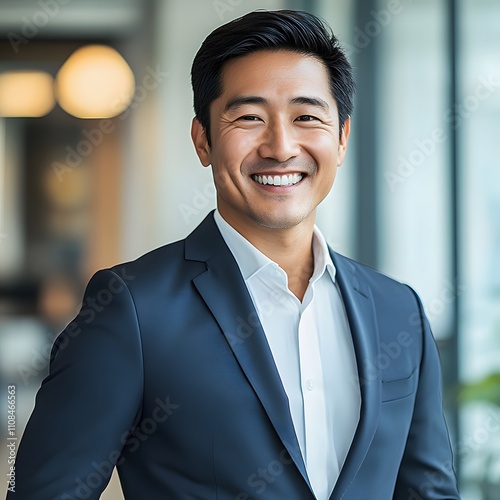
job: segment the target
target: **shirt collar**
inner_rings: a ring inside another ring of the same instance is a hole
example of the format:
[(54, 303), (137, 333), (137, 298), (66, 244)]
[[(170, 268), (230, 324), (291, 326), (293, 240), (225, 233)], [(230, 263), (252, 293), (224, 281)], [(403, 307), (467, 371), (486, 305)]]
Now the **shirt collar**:
[[(222, 236), (233, 255), (239, 267), (245, 282), (253, 276), (268, 266), (279, 267), (275, 262), (270, 259), (259, 250), (223, 219), (217, 208), (214, 213), (214, 218), (218, 228)], [(333, 282), (335, 282), (336, 269), (331, 258), (327, 243), (319, 228), (315, 224), (313, 232), (313, 243), (314, 271), (310, 281), (312, 283), (319, 279), (326, 270), (329, 274)]]
[(326, 270), (330, 275), (333, 282), (335, 282), (336, 270), (332, 260), (328, 246), (324, 237), (319, 229), (315, 224), (313, 231), (313, 243), (314, 267), (313, 275), (311, 278), (311, 282), (313, 282), (320, 278)]

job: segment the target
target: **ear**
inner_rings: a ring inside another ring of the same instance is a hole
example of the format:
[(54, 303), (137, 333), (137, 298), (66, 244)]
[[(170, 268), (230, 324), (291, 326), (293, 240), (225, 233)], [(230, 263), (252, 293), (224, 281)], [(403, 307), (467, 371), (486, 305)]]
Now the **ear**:
[(210, 157), (210, 147), (208, 144), (208, 140), (204, 129), (200, 121), (196, 117), (192, 119), (191, 133), (191, 137), (198, 156), (202, 165), (206, 167), (211, 164)]
[(350, 128), (351, 120), (349, 116), (345, 122), (342, 129), (339, 140), (337, 166), (341, 166), (345, 158), (350, 132)]

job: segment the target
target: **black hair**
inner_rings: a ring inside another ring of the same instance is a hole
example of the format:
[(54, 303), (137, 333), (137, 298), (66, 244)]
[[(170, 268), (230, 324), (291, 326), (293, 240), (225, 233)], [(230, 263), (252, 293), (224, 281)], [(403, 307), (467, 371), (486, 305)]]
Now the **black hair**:
[(191, 70), (191, 80), (193, 89), (195, 115), (202, 125), (210, 145), (210, 106), (222, 93), (221, 73), (225, 62), (230, 59), (240, 57), (259, 51), (272, 50), (287, 50), (316, 57), (324, 63), (329, 73), (331, 92), (337, 104), (339, 119), (339, 127), (341, 133), (346, 120), (352, 115), (355, 87), (352, 68), (339, 42), (328, 25), (319, 18), (308, 12), (291, 10), (259, 11), (252, 12), (221, 26), (208, 35), (195, 56)]

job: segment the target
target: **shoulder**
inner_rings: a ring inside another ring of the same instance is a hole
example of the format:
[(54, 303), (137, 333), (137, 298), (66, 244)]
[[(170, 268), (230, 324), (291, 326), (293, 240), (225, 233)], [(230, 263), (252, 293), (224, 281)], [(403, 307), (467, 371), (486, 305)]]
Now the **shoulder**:
[(391, 289), (400, 290), (403, 288), (410, 288), (407, 284), (389, 276), (373, 268), (331, 250), (330, 252), (334, 263), (336, 267), (341, 273), (346, 274), (355, 280), (361, 280), (363, 284), (371, 287), (378, 288), (382, 287)]
[(179, 261), (183, 260), (184, 252), (184, 246), (185, 240), (183, 239), (178, 241), (164, 245), (160, 247), (151, 250), (135, 259), (117, 264), (109, 269), (119, 273), (123, 268), (140, 274), (156, 268), (156, 270), (178, 264)]
[(152, 250), (134, 260), (118, 264), (110, 268), (98, 271), (91, 281), (95, 283), (104, 281), (119, 280), (120, 284), (114, 288), (126, 288), (135, 299), (147, 300), (164, 295), (171, 297), (192, 288), (192, 280), (207, 270), (207, 263), (213, 255), (222, 255), (224, 251), (229, 253), (215, 224), (212, 211), (186, 238), (173, 242)]
[(339, 281), (345, 285), (353, 286), (357, 290), (371, 299), (378, 310), (393, 311), (395, 308), (399, 310), (406, 310), (408, 313), (413, 312), (417, 312), (419, 316), (422, 312), (422, 305), (419, 296), (411, 286), (405, 283), (386, 275), (379, 271), (335, 252), (331, 251), (332, 258), (337, 270)]
[(140, 297), (145, 299), (166, 294), (172, 294), (186, 286), (194, 277), (205, 269), (204, 263), (189, 261), (185, 259), (185, 240), (183, 239), (152, 250), (133, 260), (117, 264), (109, 268), (98, 271), (95, 275), (108, 276), (106, 280), (118, 280), (131, 294), (136, 300)]

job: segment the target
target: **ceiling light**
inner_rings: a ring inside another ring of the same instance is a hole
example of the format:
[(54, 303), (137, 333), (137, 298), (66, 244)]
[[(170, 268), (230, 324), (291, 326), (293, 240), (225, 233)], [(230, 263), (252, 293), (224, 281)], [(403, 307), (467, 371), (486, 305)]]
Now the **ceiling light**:
[(62, 66), (56, 77), (56, 93), (59, 104), (67, 113), (80, 118), (110, 118), (119, 114), (127, 108), (133, 97), (135, 89), (135, 80), (132, 71), (127, 63), (119, 53), (111, 47), (100, 45), (90, 45), (81, 48), (74, 52)]
[(45, 115), (51, 111), (55, 104), (53, 88), (53, 79), (51, 75), (45, 72), (37, 71), (9, 71), (0, 73), (0, 116), (7, 117), (40, 117)]

